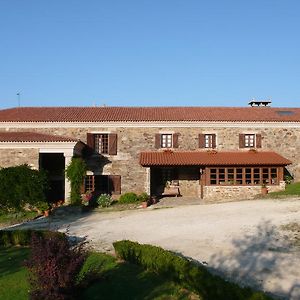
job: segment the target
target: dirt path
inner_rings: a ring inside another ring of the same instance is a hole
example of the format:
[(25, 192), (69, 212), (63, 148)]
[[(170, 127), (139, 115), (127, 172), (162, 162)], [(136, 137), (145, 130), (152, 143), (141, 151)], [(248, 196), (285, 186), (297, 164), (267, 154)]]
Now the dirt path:
[[(51, 227), (63, 231), (68, 227), (70, 234), (78, 236), (87, 236), (92, 245), (96, 246), (99, 250), (112, 251), (112, 241), (126, 239), (156, 245), (179, 253), (205, 263), (211, 268), (225, 274), (235, 280), (292, 300), (300, 299), (300, 250), (292, 246), (286, 232), (279, 230), (281, 225), (296, 222), (300, 223), (300, 199), (278, 200), (272, 200), (268, 199), (218, 204), (184, 206), (166, 209), (147, 209), (135, 211), (102, 213), (95, 213), (67, 218), (54, 218), (51, 223)], [(30, 223), (24, 226), (44, 227), (48, 225), (44, 219), (35, 221), (34, 225)]]

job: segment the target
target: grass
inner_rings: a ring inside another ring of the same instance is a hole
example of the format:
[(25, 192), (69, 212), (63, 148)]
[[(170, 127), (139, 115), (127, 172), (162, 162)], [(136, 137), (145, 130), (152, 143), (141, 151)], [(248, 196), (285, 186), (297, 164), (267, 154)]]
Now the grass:
[[(195, 300), (200, 299), (197, 295), (183, 288), (177, 284), (153, 273), (145, 271), (141, 267), (127, 263), (117, 261), (114, 257), (106, 254), (96, 253), (91, 253), (85, 263), (80, 274), (80, 283), (86, 282), (85, 287), (80, 289), (81, 293), (78, 298), (90, 300), (95, 299), (137, 299), (153, 299), (162, 300), (166, 299), (175, 300)], [(29, 255), (29, 248), (11, 247), (13, 248), (0, 248), (0, 300), (21, 300), (28, 299), (28, 292), (29, 286), (27, 282), (27, 270), (23, 266), (23, 262)]]
[(0, 212), (0, 226), (2, 227), (20, 223), (26, 221), (31, 220), (35, 218), (39, 215), (37, 212), (33, 211), (21, 211), (19, 212), (10, 213), (4, 212)]
[(28, 283), (26, 279), (27, 275), (27, 269), (23, 266), (23, 262), (28, 256), (29, 252), (29, 248), (16, 248), (18, 247), (5, 248), (1, 247), (0, 250), (0, 300), (19, 300), (28, 299), (28, 291), (29, 287)]
[(288, 184), (287, 183), (286, 188), (284, 191), (276, 192), (272, 192), (267, 195), (268, 198), (279, 198), (287, 196), (300, 196), (300, 182), (298, 182), (296, 183)]
[(87, 260), (83, 269), (89, 269), (89, 265), (100, 276), (100, 280), (94, 281), (86, 290), (84, 288), (80, 298), (85, 299), (122, 299), (126, 300), (127, 299), (160, 299), (158, 300), (168, 299), (172, 300), (179, 299), (183, 300), (186, 299), (201, 299), (197, 295), (183, 288), (179, 285), (152, 272), (145, 271), (142, 267), (123, 262), (119, 262), (113, 257), (104, 254), (94, 253)]

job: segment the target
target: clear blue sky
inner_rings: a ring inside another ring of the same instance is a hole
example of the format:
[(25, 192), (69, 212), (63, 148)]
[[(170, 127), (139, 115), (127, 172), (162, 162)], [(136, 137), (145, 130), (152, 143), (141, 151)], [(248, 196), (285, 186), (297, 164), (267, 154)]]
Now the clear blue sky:
[(245, 106), (250, 98), (263, 99), (271, 98), (274, 106), (300, 106), (300, 0), (253, 0), (249, 1), (237, 0), (118, 0), (0, 0), (0, 108), (17, 106), (17, 92), (21, 91), (21, 106), (87, 106), (104, 104), (111, 106), (157, 106), (164, 105)]

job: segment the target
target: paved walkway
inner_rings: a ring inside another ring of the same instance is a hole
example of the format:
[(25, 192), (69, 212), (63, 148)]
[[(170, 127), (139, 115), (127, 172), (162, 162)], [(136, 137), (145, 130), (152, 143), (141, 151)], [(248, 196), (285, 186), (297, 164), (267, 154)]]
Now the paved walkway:
[(57, 229), (61, 231), (68, 230), (71, 235), (82, 237), (87, 236), (93, 246), (102, 251), (113, 251), (112, 242), (119, 240), (126, 239), (159, 246), (177, 252), (206, 264), (210, 268), (223, 274), (227, 277), (237, 281), (291, 300), (300, 300), (300, 251), (291, 242), (294, 236), (281, 229), (281, 225), (300, 221), (300, 199), (294, 199), (276, 200), (266, 199), (205, 205), (189, 205), (172, 208), (163, 208), (159, 209), (151, 208), (129, 211), (103, 213), (75, 214), (68, 216), (55, 216), (49, 219), (41, 219), (22, 225), (22, 227), (45, 228)]

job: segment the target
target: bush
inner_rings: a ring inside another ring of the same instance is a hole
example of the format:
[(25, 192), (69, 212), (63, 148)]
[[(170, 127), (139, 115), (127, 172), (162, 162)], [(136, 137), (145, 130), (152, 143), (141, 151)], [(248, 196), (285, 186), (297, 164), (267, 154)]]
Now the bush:
[(141, 202), (145, 202), (149, 200), (149, 195), (148, 194), (144, 192), (145, 193), (143, 193), (138, 196), (138, 200)]
[(97, 204), (102, 207), (108, 207), (112, 204), (112, 200), (110, 195), (106, 194), (101, 194), (97, 199)]
[(233, 283), (227, 282), (219, 276), (213, 275), (204, 267), (196, 264), (188, 260), (162, 248), (149, 245), (141, 245), (135, 242), (125, 240), (113, 243), (116, 252), (119, 257), (129, 262), (143, 266), (144, 268), (169, 278), (180, 283), (189, 289), (191, 289), (198, 293), (203, 299), (212, 300), (221, 300), (225, 299), (238, 300), (269, 300), (272, 299), (261, 292), (256, 292), (249, 288), (242, 288)]
[(80, 205), (81, 203), (81, 194), (80, 192), (84, 177), (85, 177), (86, 173), (86, 163), (80, 158), (75, 158), (73, 157), (70, 164), (67, 167), (66, 171), (66, 175), (71, 184), (71, 192), (70, 196), (71, 204), (76, 205)]
[(39, 235), (33, 234), (31, 242), (31, 255), (26, 264), (29, 270), (29, 282), (31, 287), (30, 292), (30, 299), (36, 300), (41, 299), (48, 300), (57, 299), (55, 300), (71, 299), (75, 299), (76, 291), (76, 278), (79, 273), (85, 258), (85, 254), (82, 249), (82, 246), (71, 248), (66, 236), (50, 233), (46, 235)]
[[(34, 234), (38, 236), (46, 236), (51, 233), (48, 231), (26, 229), (28, 230), (0, 230), (0, 246), (6, 246), (4, 247), (11, 246), (26, 246), (30, 245), (32, 236)], [(59, 232), (52, 233), (55, 234), (59, 236), (64, 236), (64, 234)]]
[(46, 203), (46, 198), (45, 193), (49, 188), (48, 184), (48, 180), (45, 171), (40, 170), (40, 171), (31, 169), (28, 165), (20, 165), (20, 166), (4, 168), (0, 169), (0, 210), (7, 211), (13, 211), (20, 210), (27, 204), (34, 206), (39, 203)]
[(136, 194), (132, 192), (127, 192), (129, 193), (122, 194), (119, 199), (119, 202), (122, 203), (135, 203), (139, 201), (137, 194)]

